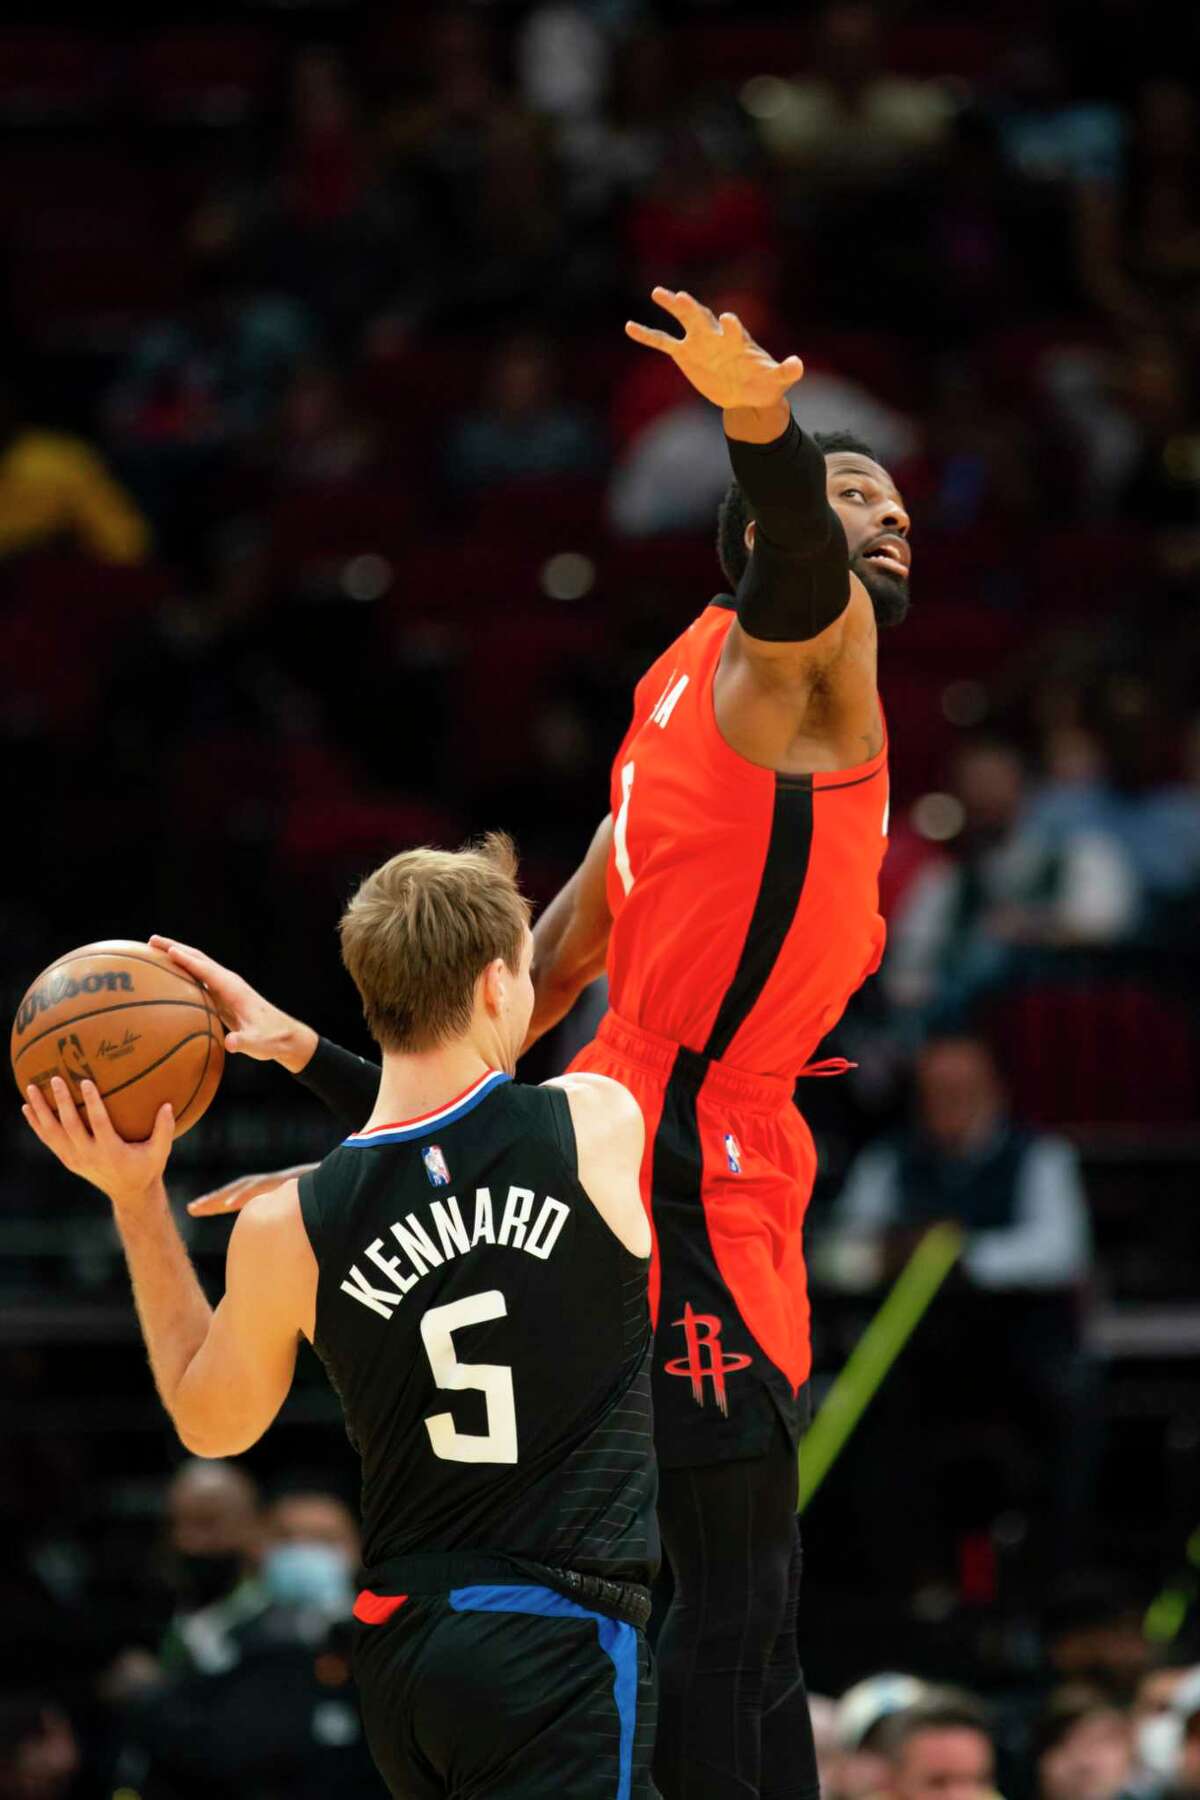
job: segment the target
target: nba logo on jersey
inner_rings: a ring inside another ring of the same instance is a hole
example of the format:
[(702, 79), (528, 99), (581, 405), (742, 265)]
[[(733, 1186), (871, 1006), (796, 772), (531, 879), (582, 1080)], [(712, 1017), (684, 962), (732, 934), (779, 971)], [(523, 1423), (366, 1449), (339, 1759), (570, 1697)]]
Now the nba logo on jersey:
[(724, 1146), (726, 1153), (730, 1172), (736, 1175), (741, 1173), (741, 1149), (737, 1139), (731, 1132), (724, 1135)]
[(435, 1186), (449, 1185), (450, 1174), (441, 1148), (435, 1144), (425, 1147), (422, 1151), (422, 1157), (430, 1183)]

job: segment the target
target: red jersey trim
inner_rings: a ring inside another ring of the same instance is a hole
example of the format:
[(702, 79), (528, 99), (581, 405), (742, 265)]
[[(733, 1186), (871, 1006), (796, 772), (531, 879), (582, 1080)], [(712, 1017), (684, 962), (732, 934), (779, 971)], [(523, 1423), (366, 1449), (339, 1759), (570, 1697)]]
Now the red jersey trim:
[(408, 1595), (388, 1596), (378, 1595), (369, 1590), (363, 1590), (358, 1594), (353, 1607), (353, 1616), (363, 1624), (376, 1625), (384, 1623), (408, 1601)]

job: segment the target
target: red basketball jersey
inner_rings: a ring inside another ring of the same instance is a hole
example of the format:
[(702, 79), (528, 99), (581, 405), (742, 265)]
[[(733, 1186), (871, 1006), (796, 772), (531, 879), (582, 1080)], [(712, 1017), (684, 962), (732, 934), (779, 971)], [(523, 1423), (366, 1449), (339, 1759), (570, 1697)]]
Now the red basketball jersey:
[(611, 1007), (625, 1021), (746, 1071), (789, 1078), (797, 1075), (881, 957), (886, 929), (878, 910), (878, 879), (888, 824), (887, 746), (862, 766), (793, 777), (750, 763), (723, 741), (714, 712), (714, 678), (734, 611), (715, 601), (657, 661), (637, 687), (633, 722), (613, 766), (614, 843), (608, 870), (608, 898), (614, 920), (607, 959)]

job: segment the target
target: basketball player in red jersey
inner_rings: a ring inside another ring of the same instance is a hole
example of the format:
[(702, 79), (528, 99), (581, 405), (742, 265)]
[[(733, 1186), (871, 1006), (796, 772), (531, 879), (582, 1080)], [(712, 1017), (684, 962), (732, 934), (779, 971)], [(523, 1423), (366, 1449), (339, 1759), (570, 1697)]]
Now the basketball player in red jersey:
[(816, 1170), (813, 1139), (791, 1096), (814, 1051), (883, 954), (877, 885), (888, 825), (887, 739), (876, 687), (877, 625), (899, 622), (908, 608), (909, 518), (889, 474), (852, 437), (809, 438), (794, 421), (785, 395), (803, 373), (797, 357), (776, 364), (728, 313), (718, 318), (687, 294), (655, 289), (653, 298), (682, 327), (682, 337), (630, 323), (630, 338), (669, 357), (700, 394), (721, 408), (735, 480), (721, 508), (718, 551), (734, 597), (715, 600), (638, 684), (632, 724), (614, 762), (610, 811), (577, 873), (537, 922), (531, 1039), (554, 1024), (607, 966), (610, 1012), (573, 1066), (616, 1076), (639, 1098), (648, 1130), (642, 1189), (656, 1235), (650, 1294), (656, 1326), (654, 1393), (662, 1529), (677, 1592), (658, 1644), (661, 1696), (655, 1774), (666, 1800), (815, 1796), (818, 1780), (796, 1640), (799, 1573), (796, 1444), (806, 1419), (811, 1344), (801, 1229)]
[[(607, 968), (611, 1010), (573, 1066), (614, 1076), (637, 1096), (647, 1123), (642, 1188), (655, 1236), (650, 1295), (657, 1327), (653, 1377), (661, 1521), (677, 1593), (658, 1644), (661, 1693), (655, 1775), (665, 1800), (808, 1800), (818, 1785), (796, 1638), (799, 1579), (796, 1443), (807, 1417), (808, 1310), (801, 1230), (816, 1167), (812, 1135), (792, 1103), (794, 1081), (883, 952), (876, 883), (887, 834), (886, 736), (876, 689), (876, 629), (907, 611), (909, 519), (892, 480), (864, 445), (844, 436), (813, 439), (795, 425), (785, 395), (803, 374), (798, 358), (775, 363), (728, 313), (719, 319), (689, 296), (658, 288), (653, 297), (683, 328), (682, 338), (631, 323), (632, 339), (672, 358), (699, 393), (722, 409), (735, 479), (721, 507), (718, 550), (733, 596), (716, 599), (638, 684), (632, 724), (614, 763), (611, 808), (577, 873), (535, 925), (533, 1041), (567, 1012), (582, 989)], [(233, 1033), (228, 1048), (280, 1061), (354, 1125), (371, 1109), (378, 1072), (285, 1016), (219, 964), (177, 945), (172, 954), (210, 987)], [(199, 1211), (230, 1211), (263, 1184), (257, 1179), (214, 1196)]]

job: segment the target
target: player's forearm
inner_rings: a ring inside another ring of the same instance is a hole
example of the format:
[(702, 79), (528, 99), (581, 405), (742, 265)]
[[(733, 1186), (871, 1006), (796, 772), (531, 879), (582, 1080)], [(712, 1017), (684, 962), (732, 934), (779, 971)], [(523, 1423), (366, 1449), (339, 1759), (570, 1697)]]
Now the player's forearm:
[(292, 1070), (293, 1075), (351, 1130), (357, 1130), (371, 1114), (378, 1091), (381, 1072), (379, 1066), (313, 1033), (312, 1051), (301, 1066)]
[(731, 435), (728, 421), (741, 415), (725, 413), (727, 443), (732, 470), (747, 500), (759, 536), (764, 535), (784, 551), (807, 553), (820, 548), (828, 537), (831, 512), (827, 496), (826, 458), (814, 440), (800, 428), (784, 402), (773, 437), (766, 439)]
[(136, 1309), (158, 1393), (184, 1444), (189, 1445), (188, 1420), (178, 1409), (178, 1392), (188, 1369), (207, 1336), (213, 1315), (173, 1218), (162, 1181), (146, 1195), (123, 1200), (114, 1198), (114, 1215), (129, 1270)]
[(584, 989), (603, 972), (607, 940), (601, 941), (594, 936), (585, 946), (574, 929), (569, 887), (543, 912), (534, 929), (534, 945), (531, 972), (535, 998), (533, 1013), (523, 1049), (527, 1050), (569, 1012)]
[(749, 637), (768, 643), (807, 643), (828, 629), (844, 614), (850, 599), (849, 559), (844, 529), (827, 496), (826, 462), (820, 448), (790, 417), (783, 432), (767, 444), (730, 440), (730, 461), (755, 524), (754, 547), (736, 592), (739, 622)]

